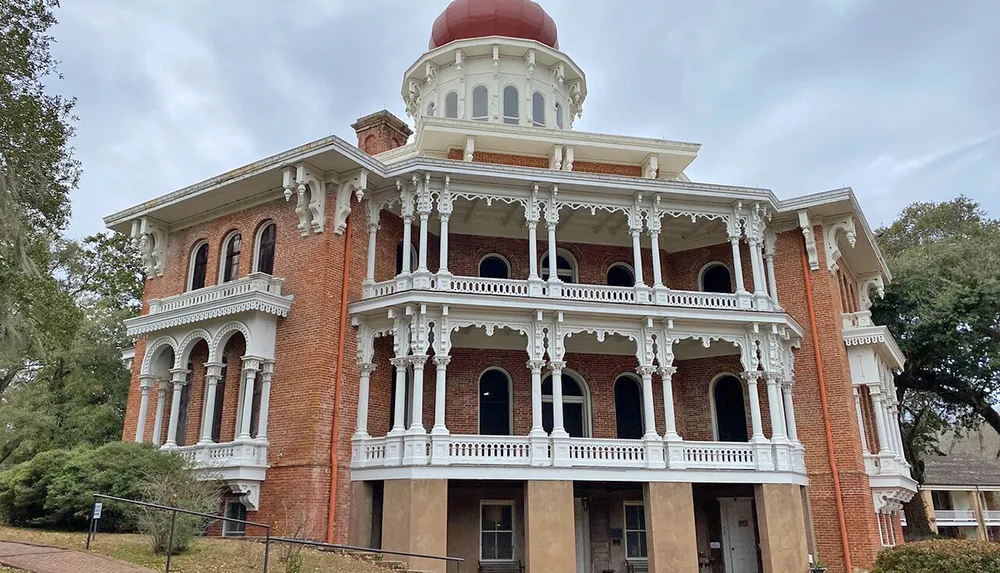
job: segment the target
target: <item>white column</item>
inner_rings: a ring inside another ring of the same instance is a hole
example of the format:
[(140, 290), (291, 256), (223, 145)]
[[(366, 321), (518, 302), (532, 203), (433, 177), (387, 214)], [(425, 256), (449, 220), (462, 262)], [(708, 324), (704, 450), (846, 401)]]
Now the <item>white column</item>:
[(740, 239), (739, 235), (729, 237), (732, 248), (733, 266), (733, 274), (734, 274), (738, 293), (746, 293), (743, 275), (740, 247)]
[(901, 431), (898, 421), (898, 407), (894, 399), (889, 407), (888, 423), (894, 440), (893, 444), (895, 452), (901, 460), (905, 460), (905, 448), (902, 440)]
[(886, 426), (886, 414), (884, 410), (881, 392), (878, 388), (870, 387), (871, 395), (873, 403), (873, 408), (875, 415), (880, 448), (879, 454), (891, 454), (892, 450)]
[(653, 271), (654, 288), (661, 288), (663, 287), (659, 243), (659, 231), (650, 230), (652, 262)]
[(183, 388), (187, 383), (187, 377), (190, 372), (189, 370), (180, 368), (170, 369), (172, 377), (173, 394), (172, 397), (167, 439), (165, 443), (166, 447), (177, 447), (176, 437), (177, 429), (179, 422), (179, 414)]
[(257, 373), (260, 368), (260, 360), (249, 356), (244, 356), (242, 359), (242, 373), (244, 381), (243, 390), (239, 433), (236, 440), (247, 440), (251, 439), (250, 429), (251, 424), (254, 387)]
[(367, 427), (369, 411), (370, 391), (370, 380), (371, 374), (376, 370), (376, 365), (372, 363), (359, 363), (359, 394), (358, 409), (356, 421), (356, 431), (352, 439), (366, 439), (370, 437)]
[(531, 373), (532, 427), (530, 435), (535, 436), (545, 436), (543, 425), (542, 407), (541, 372), (545, 364), (545, 360), (529, 360), (526, 364)]
[(427, 260), (428, 238), (428, 229), (429, 211), (420, 210), (419, 215), (419, 237), (418, 260), (418, 264), (417, 273), (428, 273)]
[(366, 282), (372, 283), (375, 282), (376, 245), (377, 241), (377, 233), (380, 227), (377, 223), (373, 224), (369, 223), (368, 228), (368, 244), (367, 263)]
[(440, 219), (440, 257), (439, 274), (450, 274), (448, 267), (448, 256), (449, 224), (450, 216), (441, 214)]
[(169, 382), (166, 380), (160, 380), (158, 388), (158, 397), (155, 415), (153, 443), (157, 446), (162, 445), (162, 425), (167, 391)]
[(529, 248), (529, 279), (535, 279), (539, 278), (538, 269), (537, 244), (537, 220), (528, 220), (527, 223), (529, 240), (528, 238)]
[(641, 228), (637, 228), (632, 230), (633, 255), (636, 286), (646, 286), (644, 280), (642, 264), (641, 247)]
[(665, 422), (665, 439), (669, 441), (678, 441), (681, 439), (676, 430), (676, 423), (674, 401), (672, 386), (672, 377), (676, 372), (676, 367), (661, 367), (659, 371), (662, 379)]
[(782, 399), (776, 374), (768, 373), (765, 375), (769, 405), (769, 412), (771, 421), (772, 437), (772, 442), (778, 443), (787, 442), (784, 416), (782, 410)]
[(784, 403), (784, 410), (789, 439), (794, 443), (798, 443), (798, 437), (794, 411), (794, 407), (792, 391), (793, 387), (790, 382), (784, 382), (781, 387)]
[(766, 255), (767, 270), (769, 291), (770, 296), (775, 305), (779, 305), (778, 298), (777, 285), (774, 264), (774, 253), (769, 251)]
[(751, 442), (757, 442), (767, 441), (763, 433), (758, 388), (758, 383), (761, 373), (753, 371), (743, 372), (743, 377), (747, 384), (748, 395), (751, 413), (752, 431)]
[(140, 388), (141, 396), (135, 438), (135, 443), (142, 443), (144, 439), (144, 433), (148, 412), (149, 395), (155, 380), (154, 377), (144, 375), (140, 377)]
[(258, 425), (256, 439), (263, 442), (267, 442), (267, 430), (269, 414), (269, 399), (274, 368), (274, 360), (267, 360), (262, 363), (261, 380), (261, 395), (258, 418)]
[(564, 427), (563, 397), (562, 388), (562, 370), (567, 364), (563, 361), (551, 361), (550, 366), (552, 370), (552, 386), (553, 408), (553, 429), (551, 433), (552, 437), (567, 437), (568, 435)]
[[(438, 196), (437, 204), (440, 226), (440, 231), (439, 266), (438, 275), (446, 277), (450, 276), (450, 272), (448, 268), (449, 244), (449, 227), (450, 217), (453, 211), (453, 199), (450, 190), (450, 176), (445, 176), (444, 185)], [(450, 283), (446, 280), (439, 280), (439, 288), (444, 289), (450, 288)]]
[(411, 422), (407, 432), (417, 434), (425, 434), (426, 431), (422, 423), (423, 411), (423, 405), (424, 367), (427, 359), (427, 355), (412, 355), (410, 359), (413, 370), (413, 378), (411, 404)]
[(655, 426), (655, 419), (653, 399), (652, 376), (655, 369), (652, 365), (647, 366), (641, 366), (636, 370), (641, 375), (643, 399), (642, 398), (643, 412), (644, 439), (658, 439)]
[(858, 420), (862, 445), (864, 454), (870, 454), (870, 451), (867, 438), (867, 434), (865, 426), (860, 394), (860, 388), (857, 386), (853, 386), (853, 392)]
[(763, 264), (761, 246), (759, 242), (752, 240), (748, 242), (751, 259), (752, 274), (754, 285), (754, 294), (766, 296), (763, 272)]
[(394, 414), (393, 426), (389, 433), (391, 435), (397, 435), (405, 432), (406, 383), (406, 375), (410, 362), (408, 357), (398, 357), (391, 360), (391, 362), (396, 369), (395, 382)]
[(222, 376), (222, 369), (225, 365), (222, 363), (206, 363), (206, 394), (205, 402), (203, 405), (201, 434), (198, 444), (209, 444), (213, 442), (212, 435), (212, 430), (214, 423), (215, 406), (217, 394), (217, 386)]
[(451, 360), (450, 356), (434, 356), (433, 360), (436, 367), (435, 396), (435, 412), (434, 425), (430, 433), (439, 435), (448, 434), (449, 432), (446, 426), (446, 373), (447, 367)]
[(558, 282), (559, 280), (557, 273), (557, 258), (556, 235), (556, 229), (557, 223), (550, 221), (546, 223), (548, 234), (548, 256), (549, 282)]
[(411, 273), (412, 269), (411, 265), (412, 241), (412, 215), (404, 214), (402, 218), (403, 219), (402, 258), (402, 268), (401, 273), (405, 275)]

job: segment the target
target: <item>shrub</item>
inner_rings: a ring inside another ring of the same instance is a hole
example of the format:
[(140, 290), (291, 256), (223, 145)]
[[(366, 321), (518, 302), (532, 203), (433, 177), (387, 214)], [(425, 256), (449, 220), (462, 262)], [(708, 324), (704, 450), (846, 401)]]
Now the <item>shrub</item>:
[[(221, 500), (221, 486), (217, 482), (200, 480), (188, 467), (183, 465), (160, 472), (147, 474), (140, 484), (141, 499), (148, 502), (203, 513), (217, 513)], [(150, 508), (140, 508), (137, 512), (139, 529), (151, 538), (154, 553), (165, 553), (169, 544), (175, 554), (187, 550), (195, 538), (202, 535), (210, 520), (196, 516), (177, 513), (174, 517), (171, 543), (171, 512)]]
[(944, 539), (914, 542), (888, 549), (880, 553), (872, 573), (1000, 573), (1000, 544), (963, 540)]

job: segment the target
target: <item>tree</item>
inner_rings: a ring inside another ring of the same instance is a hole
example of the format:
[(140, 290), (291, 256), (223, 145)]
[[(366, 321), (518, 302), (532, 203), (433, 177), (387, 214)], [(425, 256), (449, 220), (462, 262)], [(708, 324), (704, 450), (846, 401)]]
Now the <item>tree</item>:
[[(944, 427), (973, 428), (984, 421), (1000, 433), (1000, 414), (995, 409), (1000, 392), (1000, 221), (989, 218), (977, 203), (963, 196), (941, 203), (916, 203), (908, 206), (891, 226), (878, 230), (879, 245), (895, 278), (883, 298), (872, 307), (874, 322), (888, 326), (906, 356), (905, 369), (894, 377), (901, 406), (901, 423), (906, 453), (918, 482), (924, 479), (920, 455), (936, 451), (936, 438)], [(930, 531), (922, 504), (912, 503), (906, 507), (908, 530), (921, 532)]]

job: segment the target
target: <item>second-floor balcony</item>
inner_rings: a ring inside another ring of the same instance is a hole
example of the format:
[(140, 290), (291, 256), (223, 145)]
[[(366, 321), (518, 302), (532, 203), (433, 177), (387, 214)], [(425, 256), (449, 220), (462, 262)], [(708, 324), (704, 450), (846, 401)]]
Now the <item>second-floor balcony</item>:
[(935, 520), (938, 526), (977, 526), (978, 522), (975, 510), (971, 509), (947, 510), (934, 510)]

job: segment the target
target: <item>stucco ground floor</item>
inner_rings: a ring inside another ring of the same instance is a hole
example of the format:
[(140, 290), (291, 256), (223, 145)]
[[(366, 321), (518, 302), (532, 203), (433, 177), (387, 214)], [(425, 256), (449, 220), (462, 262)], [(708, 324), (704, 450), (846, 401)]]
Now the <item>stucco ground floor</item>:
[[(352, 482), (349, 539), (351, 544), (416, 553), (464, 558), (462, 572), (482, 570), (539, 573), (617, 572), (652, 571), (668, 573), (776, 573), (807, 571), (810, 537), (805, 488), (795, 485), (726, 485), (718, 484), (543, 481), (501, 482), (402, 479)], [(409, 568), (431, 571), (454, 571), (438, 561), (412, 559)]]

